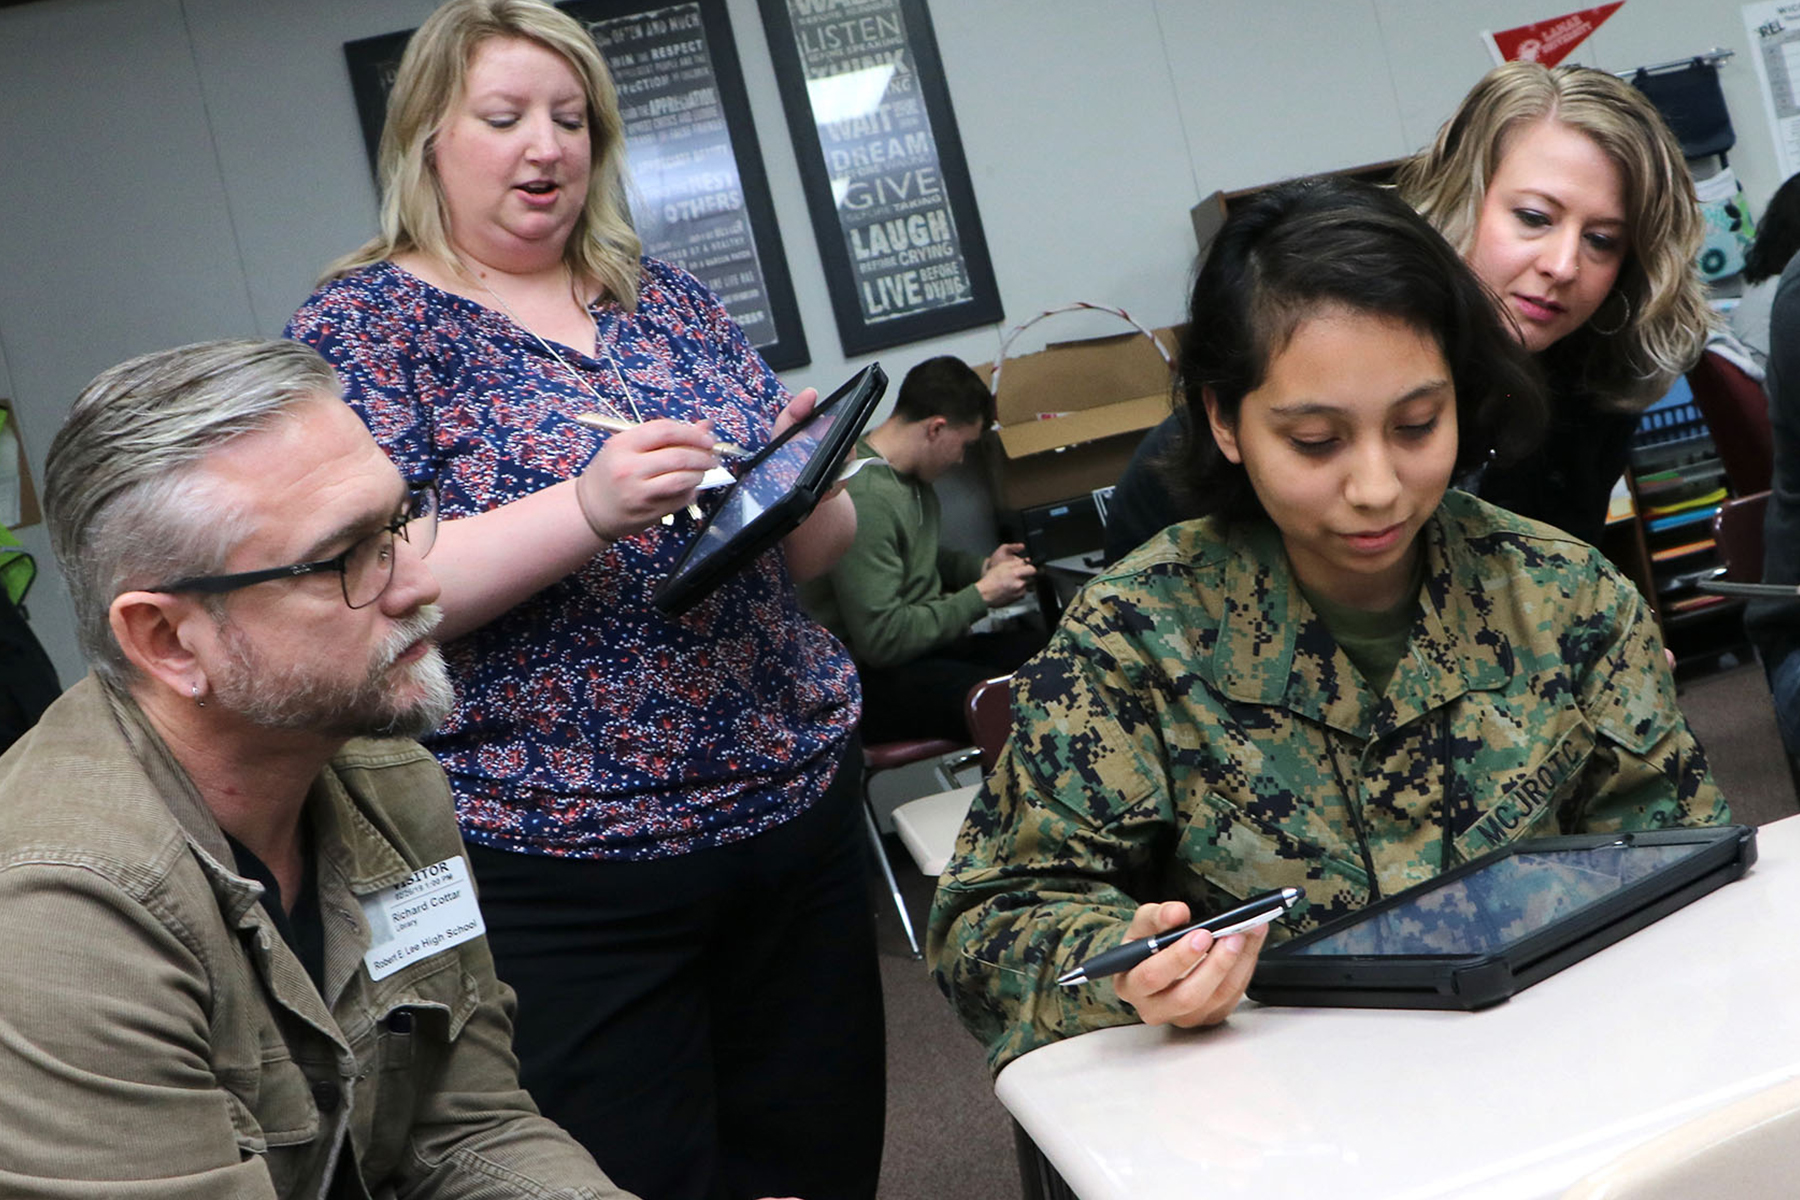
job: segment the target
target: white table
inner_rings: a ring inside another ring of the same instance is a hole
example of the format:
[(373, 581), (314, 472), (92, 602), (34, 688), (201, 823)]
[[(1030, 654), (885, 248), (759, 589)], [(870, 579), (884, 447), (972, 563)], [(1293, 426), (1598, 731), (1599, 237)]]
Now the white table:
[(1098, 1031), (1036, 1050), (1006, 1067), (996, 1083), (999, 1098), (1082, 1200), (1188, 1198), (1499, 1198), (1553, 1196), (1621, 1151), (1675, 1124), (1800, 1073), (1800, 816), (1761, 827), (1758, 863), (1748, 875), (1495, 1007), (1479, 1013), (1242, 1006), (1223, 1027), (1193, 1033), (1137, 1026)]

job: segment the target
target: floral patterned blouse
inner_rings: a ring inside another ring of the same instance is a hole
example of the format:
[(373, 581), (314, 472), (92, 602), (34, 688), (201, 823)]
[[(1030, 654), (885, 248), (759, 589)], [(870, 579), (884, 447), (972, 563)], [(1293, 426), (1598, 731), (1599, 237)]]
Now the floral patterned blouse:
[[(801, 813), (826, 786), (861, 710), (855, 671), (842, 646), (800, 610), (783, 554), (772, 550), (680, 618), (665, 617), (650, 601), (698, 527), (686, 512), (618, 542), (578, 571), (444, 648), (459, 697), (451, 716), (426, 742), (447, 770), (467, 840), (498, 850), (618, 860), (660, 858), (746, 838)], [(628, 313), (608, 299), (592, 305), (600, 357), (557, 345), (560, 360), (504, 313), (436, 288), (391, 263), (378, 263), (324, 284), (293, 317), (286, 334), (318, 349), (336, 367), (348, 400), (410, 481), (438, 480), (445, 520), (482, 513), (579, 474), (607, 436), (573, 420), (600, 407), (577, 374), (621, 414), (712, 421), (719, 436), (753, 449), (767, 442), (788, 394), (714, 296), (685, 271), (652, 259), (643, 260), (637, 309)]]

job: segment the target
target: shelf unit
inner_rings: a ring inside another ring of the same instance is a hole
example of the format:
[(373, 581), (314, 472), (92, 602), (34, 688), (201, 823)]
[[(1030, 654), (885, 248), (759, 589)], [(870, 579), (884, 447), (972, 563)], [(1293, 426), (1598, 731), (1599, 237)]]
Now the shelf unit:
[(1680, 658), (1716, 652), (1740, 641), (1742, 601), (1699, 591), (1697, 584), (1724, 573), (1712, 532), (1712, 519), (1731, 491), (1710, 431), (1690, 395), (1674, 394), (1646, 412), (1633, 439), (1626, 478), (1634, 511), (1608, 529), (1609, 550), (1649, 598), (1660, 623), (1666, 645)]

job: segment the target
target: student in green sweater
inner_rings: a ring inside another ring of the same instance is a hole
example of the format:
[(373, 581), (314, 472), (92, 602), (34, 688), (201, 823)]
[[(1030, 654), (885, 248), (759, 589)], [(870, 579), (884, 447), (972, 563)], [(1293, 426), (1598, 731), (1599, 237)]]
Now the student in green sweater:
[(801, 586), (801, 598), (811, 614), (844, 642), (858, 663), (864, 687), (863, 737), (870, 742), (916, 737), (966, 737), (962, 701), (974, 682), (1012, 672), (1043, 645), (1045, 634), (1034, 629), (975, 635), (968, 628), (989, 611), (1021, 599), (1036, 571), (1017, 542), (1000, 545), (987, 557), (940, 545), (940, 504), (932, 484), (957, 464), (993, 417), (993, 401), (978, 375), (959, 359), (947, 356), (927, 360), (909, 371), (899, 390), (894, 414), (859, 442), (858, 457), (875, 457), (846, 484), (857, 511), (856, 541), (829, 574)]

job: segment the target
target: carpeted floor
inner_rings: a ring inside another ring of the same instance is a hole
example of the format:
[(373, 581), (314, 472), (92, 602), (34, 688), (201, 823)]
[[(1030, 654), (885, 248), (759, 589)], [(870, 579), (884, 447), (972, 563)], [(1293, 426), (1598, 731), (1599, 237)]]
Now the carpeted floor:
[[(923, 964), (912, 960), (887, 895), (872, 891), (879, 932), (888, 1026), (889, 1110), (880, 1200), (943, 1200), (1009, 1198), (1020, 1194), (1010, 1120), (995, 1098), (980, 1048), (960, 1027)], [(1736, 665), (1682, 682), (1681, 702), (1739, 822), (1760, 825), (1800, 811), (1780, 747), (1765, 681), (1758, 666)], [(921, 938), (933, 883), (917, 871), (898, 842), (890, 837), (889, 852)]]
[(1727, 662), (1725, 668), (1680, 682), (1679, 700), (1708, 758), (1717, 782), (1734, 809), (1734, 818), (1744, 824), (1761, 825), (1799, 812), (1792, 775), (1785, 762), (1766, 679), (1759, 664)]
[[(913, 960), (886, 893), (875, 897), (888, 1035), (888, 1112), (880, 1200), (952, 1200), (956, 1198), (1008, 1198), (1020, 1195), (1010, 1118), (996, 1099), (980, 1045), (963, 1030), (923, 963)], [(921, 939), (935, 881), (918, 872), (896, 838), (889, 836), (889, 854)]]

